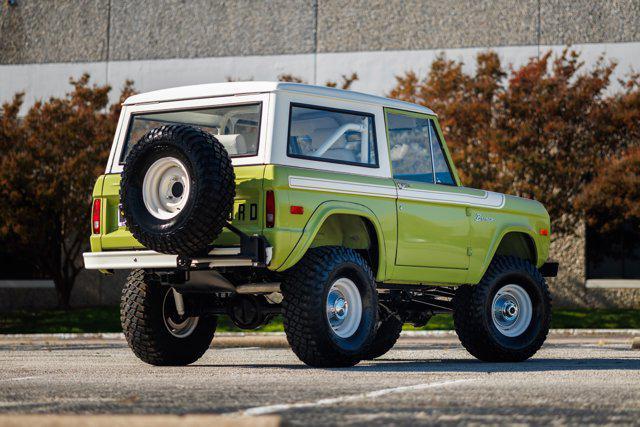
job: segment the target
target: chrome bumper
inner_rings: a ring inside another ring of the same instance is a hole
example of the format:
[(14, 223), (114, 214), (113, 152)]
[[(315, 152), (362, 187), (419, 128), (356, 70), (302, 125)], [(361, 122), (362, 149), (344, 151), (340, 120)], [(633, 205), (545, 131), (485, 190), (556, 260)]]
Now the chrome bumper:
[[(177, 268), (177, 255), (164, 254), (149, 250), (131, 250), (127, 251), (116, 251), (88, 252), (83, 254), (85, 269), (111, 270), (122, 269), (151, 268)], [(265, 248), (266, 256), (266, 264), (261, 264), (247, 257), (240, 256), (241, 250), (239, 247), (231, 247), (227, 248), (215, 248), (205, 257), (191, 259), (192, 265), (197, 266), (207, 265), (209, 268), (224, 267), (249, 266), (256, 266), (268, 265), (271, 259), (272, 251), (271, 247)]]

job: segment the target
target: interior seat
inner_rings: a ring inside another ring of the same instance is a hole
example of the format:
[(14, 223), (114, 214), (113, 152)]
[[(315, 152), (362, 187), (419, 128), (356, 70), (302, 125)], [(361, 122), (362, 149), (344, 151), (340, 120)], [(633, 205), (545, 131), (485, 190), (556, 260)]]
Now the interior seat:
[(230, 155), (242, 155), (247, 153), (247, 145), (245, 140), (242, 134), (230, 134), (226, 135), (215, 135), (215, 136), (225, 148)]

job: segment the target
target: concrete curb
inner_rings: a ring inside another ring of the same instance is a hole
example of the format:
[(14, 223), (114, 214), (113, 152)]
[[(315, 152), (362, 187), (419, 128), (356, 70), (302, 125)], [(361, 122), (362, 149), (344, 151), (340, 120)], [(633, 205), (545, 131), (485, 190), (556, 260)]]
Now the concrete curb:
[(184, 416), (172, 415), (62, 415), (47, 414), (43, 415), (4, 415), (0, 421), (0, 427), (22, 427), (26, 426), (45, 427), (130, 427), (145, 426), (172, 427), (176, 426), (185, 427), (207, 426), (226, 427), (274, 427), (280, 425), (280, 417), (276, 416), (242, 417), (211, 415), (188, 415)]
[[(121, 333), (54, 333), (52, 334), (0, 334), (0, 341), (4, 340), (27, 339), (45, 339), (66, 340), (89, 339), (112, 340), (123, 340), (125, 336)], [(640, 337), (640, 329), (550, 329), (549, 336), (635, 336)], [(255, 337), (267, 338), (268, 337), (285, 337), (284, 332), (221, 332), (216, 334), (216, 338), (232, 338)], [(401, 337), (456, 337), (455, 331), (451, 330), (434, 330), (432, 331), (402, 331)]]

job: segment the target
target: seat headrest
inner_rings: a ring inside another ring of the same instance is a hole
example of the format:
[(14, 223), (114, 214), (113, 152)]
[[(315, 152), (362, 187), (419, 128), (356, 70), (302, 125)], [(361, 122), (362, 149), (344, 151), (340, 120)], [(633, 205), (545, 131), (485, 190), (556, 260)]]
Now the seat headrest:
[(230, 134), (226, 135), (215, 135), (215, 137), (225, 148), (230, 155), (242, 155), (247, 153), (247, 147), (246, 142), (242, 134)]

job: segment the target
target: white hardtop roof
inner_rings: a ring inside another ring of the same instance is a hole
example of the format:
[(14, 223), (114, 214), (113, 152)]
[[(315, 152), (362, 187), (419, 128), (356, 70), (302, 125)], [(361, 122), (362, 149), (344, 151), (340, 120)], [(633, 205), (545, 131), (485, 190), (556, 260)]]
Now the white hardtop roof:
[(433, 115), (433, 111), (428, 108), (415, 104), (383, 97), (352, 91), (322, 86), (285, 82), (247, 81), (249, 82), (228, 82), (185, 86), (159, 90), (134, 95), (126, 99), (123, 104), (127, 105), (162, 102), (217, 97), (245, 94), (264, 93), (279, 91), (286, 91), (311, 95), (344, 99), (359, 102), (383, 105), (388, 107), (415, 111)]

